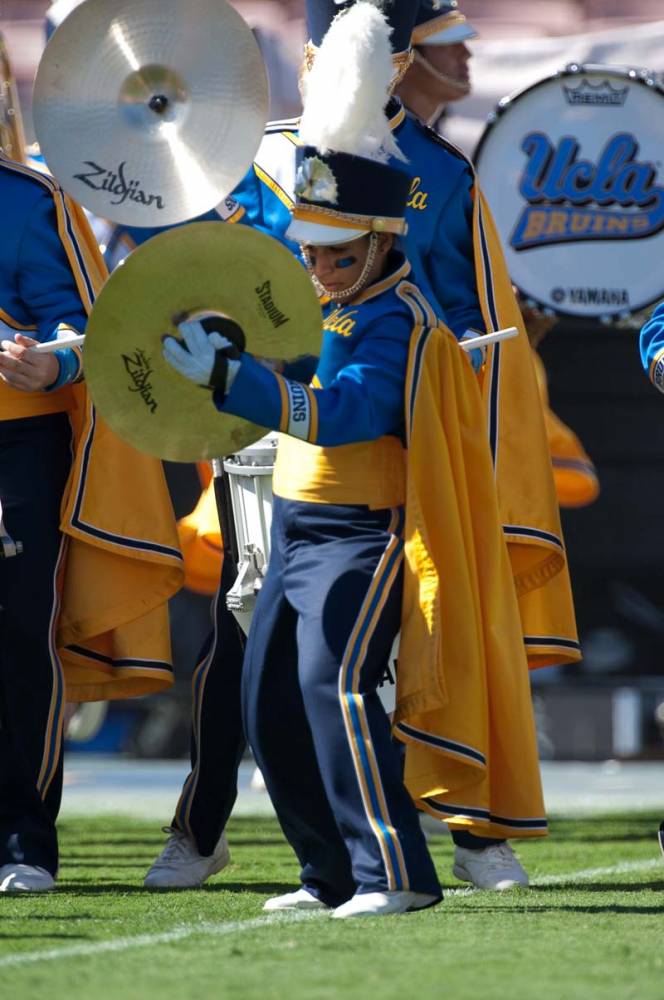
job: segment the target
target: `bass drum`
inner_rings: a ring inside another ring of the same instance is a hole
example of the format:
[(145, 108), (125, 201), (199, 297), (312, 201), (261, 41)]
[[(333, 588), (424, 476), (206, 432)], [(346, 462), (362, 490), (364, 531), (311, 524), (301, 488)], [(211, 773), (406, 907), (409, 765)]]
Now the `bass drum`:
[(493, 212), (505, 252), (510, 276), (524, 297), (536, 305), (557, 315), (611, 320), (625, 318), (664, 297), (664, 157), (664, 89), (645, 72), (601, 65), (573, 66), (501, 101), (490, 119), (474, 155), (481, 186)]

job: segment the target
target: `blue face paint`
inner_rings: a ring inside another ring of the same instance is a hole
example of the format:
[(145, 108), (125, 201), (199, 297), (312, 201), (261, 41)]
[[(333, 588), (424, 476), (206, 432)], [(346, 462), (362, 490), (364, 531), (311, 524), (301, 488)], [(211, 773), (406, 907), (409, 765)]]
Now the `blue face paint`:
[(357, 262), (357, 257), (353, 256), (349, 256), (347, 257), (341, 258), (335, 261), (335, 265), (334, 265), (336, 269), (342, 269), (350, 267)]

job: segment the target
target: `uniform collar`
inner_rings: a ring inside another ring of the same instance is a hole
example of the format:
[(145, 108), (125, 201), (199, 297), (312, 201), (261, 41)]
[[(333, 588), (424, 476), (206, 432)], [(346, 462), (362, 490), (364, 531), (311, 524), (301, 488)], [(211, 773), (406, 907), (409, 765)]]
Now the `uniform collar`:
[(406, 117), (406, 110), (403, 104), (399, 98), (392, 96), (387, 105), (385, 111), (389, 124), (390, 128), (393, 133), (397, 133), (400, 129), (404, 122)]
[(407, 277), (411, 270), (411, 266), (409, 262), (400, 251), (394, 251), (391, 260), (391, 267), (388, 274), (362, 291), (353, 302), (348, 304), (352, 306), (362, 304), (375, 298), (386, 291), (395, 286), (401, 281)]

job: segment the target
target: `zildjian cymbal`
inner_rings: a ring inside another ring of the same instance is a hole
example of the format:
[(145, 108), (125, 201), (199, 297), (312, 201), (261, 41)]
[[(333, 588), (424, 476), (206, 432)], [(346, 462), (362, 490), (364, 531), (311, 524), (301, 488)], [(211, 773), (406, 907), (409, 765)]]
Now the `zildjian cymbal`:
[(178, 336), (177, 324), (185, 319), (215, 312), (232, 319), (243, 329), (250, 353), (266, 357), (292, 358), (303, 353), (319, 353), (322, 322), (320, 306), (308, 274), (287, 249), (271, 237), (243, 226), (205, 221), (162, 233), (139, 247), (113, 273), (97, 299), (87, 325), (84, 352), (85, 377), (91, 397), (102, 417), (120, 437), (137, 449), (173, 461), (191, 461), (221, 457), (236, 452), (263, 435), (264, 430), (240, 418), (220, 413), (213, 404), (211, 393), (178, 374), (161, 356), (164, 335)]
[(95, 214), (126, 225), (151, 227), (175, 224), (200, 215), (216, 206), (238, 183), (251, 164), (262, 137), (268, 113), (268, 88), (264, 64), (252, 32), (239, 13), (223, 0), (85, 0), (63, 22), (48, 43), (38, 69), (33, 100), (34, 126), (48, 167), (69, 194)]

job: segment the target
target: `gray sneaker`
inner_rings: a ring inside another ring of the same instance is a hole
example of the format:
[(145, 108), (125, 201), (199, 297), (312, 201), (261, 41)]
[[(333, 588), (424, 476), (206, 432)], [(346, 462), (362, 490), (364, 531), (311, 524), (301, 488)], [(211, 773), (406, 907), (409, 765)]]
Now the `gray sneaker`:
[(497, 891), (502, 891), (518, 887), (527, 887), (529, 883), (528, 876), (508, 843), (504, 842), (479, 850), (473, 850), (457, 846), (455, 852), (453, 872), (456, 877), (464, 881), (472, 883), (476, 888)]
[(200, 855), (194, 843), (187, 834), (170, 827), (165, 827), (163, 831), (170, 835), (161, 853), (156, 859), (145, 876), (144, 887), (165, 889), (178, 888), (196, 888), (201, 886), (206, 879), (222, 870), (231, 861), (226, 835), (222, 833), (215, 847), (213, 854), (209, 856)]
[(43, 867), (23, 864), (6, 864), (0, 868), (0, 892), (41, 892), (53, 889), (55, 884), (53, 876)]

